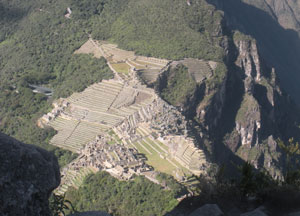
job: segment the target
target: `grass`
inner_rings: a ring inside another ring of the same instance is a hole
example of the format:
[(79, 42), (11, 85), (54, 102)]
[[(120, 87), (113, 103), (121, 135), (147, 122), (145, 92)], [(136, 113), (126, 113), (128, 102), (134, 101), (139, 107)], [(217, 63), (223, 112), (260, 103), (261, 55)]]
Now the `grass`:
[(145, 141), (149, 143), (158, 151), (163, 154), (164, 153), (165, 153), (162, 149), (166, 150), (167, 152), (167, 149), (163, 148), (161, 148), (161, 146), (157, 144), (157, 143), (153, 141), (148, 137), (144, 139), (146, 140)]
[(111, 65), (116, 72), (123, 74), (128, 75), (130, 70), (130, 66), (128, 64), (124, 63), (118, 63), (114, 64), (111, 64)]
[[(146, 163), (153, 167), (156, 170), (163, 173), (169, 174), (174, 176), (174, 171), (178, 170), (177, 169), (177, 167), (176, 167), (167, 160), (160, 157), (160, 154), (159, 154), (151, 148), (148, 144), (143, 141), (142, 140), (140, 145), (137, 141), (133, 144), (137, 147), (138, 152), (145, 154), (147, 161)], [(183, 171), (186, 175), (190, 175), (191, 174), (186, 168), (182, 167), (179, 163), (174, 160), (170, 158), (169, 158), (172, 162), (182, 169)], [(162, 153), (164, 152), (160, 150), (160, 149), (156, 147), (155, 142), (149, 138), (146, 138), (148, 142), (150, 142), (156, 149)], [(149, 154), (141, 145), (141, 144), (151, 152), (153, 154)], [(166, 154), (161, 154), (164, 155)]]
[(139, 128), (138, 129), (137, 127), (136, 132), (142, 136), (147, 136), (147, 134)]
[(107, 141), (107, 144), (112, 145), (116, 144), (117, 143), (113, 140), (109, 140), (111, 141)]
[(158, 140), (152, 141), (149, 137), (148, 139), (156, 144), (156, 145), (165, 150), (168, 151), (168, 147), (159, 141)]
[(147, 164), (151, 165), (155, 170), (172, 175), (174, 175), (173, 171), (176, 170), (176, 167), (175, 167), (170, 163), (166, 160), (160, 157), (154, 150), (149, 147), (145, 146), (151, 153), (152, 151), (152, 155), (151, 155), (142, 148), (139, 143), (136, 142), (135, 145), (137, 147), (139, 152), (145, 154), (147, 158)]

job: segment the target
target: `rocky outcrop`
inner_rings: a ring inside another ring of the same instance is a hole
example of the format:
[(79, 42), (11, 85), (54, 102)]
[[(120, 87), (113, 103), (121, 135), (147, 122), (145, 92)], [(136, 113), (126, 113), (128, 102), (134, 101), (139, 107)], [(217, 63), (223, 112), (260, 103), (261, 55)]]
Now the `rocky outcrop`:
[[(297, 133), (293, 125), (294, 120), (290, 119), (288, 123), (287, 121), (294, 113), (295, 106), (281, 90), (277, 79), (275, 69), (268, 67), (262, 58), (259, 52), (256, 41), (250, 37), (237, 32), (233, 35), (234, 43), (238, 53), (235, 64), (240, 74), (240, 80), (244, 90), (244, 94), (235, 117), (235, 130), (239, 137), (239, 142), (232, 146), (241, 146), (237, 148), (238, 155), (243, 159), (250, 161), (257, 167), (267, 166), (269, 169), (276, 164), (280, 163), (280, 149), (278, 149), (275, 139), (277, 137), (283, 139), (287, 137), (294, 137)], [(289, 127), (293, 134), (288, 132), (283, 126), (284, 124)]]
[(244, 0), (247, 4), (250, 4), (256, 7), (263, 9), (268, 13), (275, 19), (280, 23), (280, 25), (286, 29), (292, 29), (297, 31), (300, 32), (300, 3), (299, 1), (289, 0), (283, 0), (279, 1), (275, 0)]
[(239, 110), (236, 116), (236, 130), (240, 136), (242, 145), (257, 145), (259, 142), (259, 138), (258, 134), (261, 127), (261, 112), (260, 107), (257, 101), (253, 95), (254, 89), (255, 84), (260, 82), (262, 77), (260, 59), (255, 41), (247, 38), (248, 39), (236, 39), (235, 44), (238, 50), (239, 54), (235, 63), (240, 69), (242, 73), (245, 94)]
[(210, 79), (205, 82), (205, 93), (203, 97), (203, 99), (198, 105), (196, 109), (196, 111), (197, 121), (201, 123), (203, 127), (204, 128), (208, 131), (212, 131), (215, 130), (220, 121), (226, 98), (226, 87), (227, 75), (222, 75), (220, 79), (216, 82), (214, 79), (219, 75), (214, 74), (214, 77)]
[(24, 144), (12, 138), (0, 133), (0, 192), (0, 215), (18, 215), (39, 216), (37, 215), (45, 216), (50, 215), (48, 204), (48, 199), (51, 192), (60, 184), (60, 178), (58, 162), (54, 155), (40, 148)]
[(266, 63), (270, 66), (276, 68), (276, 73), (281, 81), (281, 85), (291, 96), (298, 104), (300, 100), (300, 97), (298, 93), (300, 89), (299, 84), (300, 77), (298, 72), (300, 67), (299, 59), (297, 57), (299, 54), (300, 41), (299, 37), (300, 33), (300, 27), (299, 23), (300, 19), (300, 5), (299, 1), (289, 0), (283, 0), (279, 1), (275, 0), (227, 0), (226, 2), (222, 0), (207, 0), (208, 2), (213, 4), (220, 10), (224, 11), (224, 15), (227, 25), (230, 30), (237, 30), (247, 35), (249, 35), (256, 40), (261, 55)]
[(236, 117), (236, 130), (240, 136), (242, 146), (243, 145), (251, 145), (249, 146), (257, 145), (259, 142), (259, 138), (258, 134), (261, 127), (261, 114), (259, 105), (253, 96), (246, 94), (243, 101), (238, 113)]
[[(209, 152), (213, 152), (217, 161), (220, 157), (220, 154), (224, 154), (218, 143), (223, 143), (225, 148), (229, 149), (233, 154), (246, 161), (250, 161), (256, 168), (267, 167), (275, 177), (281, 172), (277, 170), (282, 162), (282, 156), (276, 142), (277, 137), (284, 139), (297, 136), (299, 130), (295, 127), (297, 120), (292, 118), (297, 112), (295, 106), (284, 92), (282, 92), (278, 82), (276, 70), (268, 65), (261, 55), (258, 43), (253, 37), (246, 35), (238, 31), (233, 31), (233, 35), (228, 35), (229, 38), (227, 46), (223, 48), (228, 51), (226, 59), (226, 66), (221, 63), (211, 71), (211, 75), (206, 77), (197, 83), (194, 90), (189, 92), (185, 101), (177, 106), (187, 118), (196, 122), (200, 146), (204, 143), (205, 147)], [(162, 73), (156, 89), (161, 92), (170, 77), (170, 70), (169, 73)], [(185, 65), (189, 71), (192, 66), (193, 74), (197, 74), (197, 70), (201, 71), (201, 67), (196, 64), (191, 65)], [(229, 157), (224, 157), (223, 163)], [(205, 140), (208, 136), (210, 141)]]
[(241, 216), (269, 216), (260, 210), (253, 210), (255, 211), (244, 213), (245, 214), (241, 214)]
[(236, 61), (236, 65), (242, 69), (246, 77), (245, 80), (245, 84), (246, 92), (252, 92), (251, 84), (254, 80), (255, 82), (260, 81), (261, 77), (261, 65), (257, 47), (256, 42), (250, 38), (246, 38), (248, 39), (238, 39), (234, 42), (238, 50), (239, 55)]
[(225, 215), (223, 213), (218, 206), (219, 205), (213, 204), (207, 204), (199, 208), (190, 214), (189, 216), (221, 216)]

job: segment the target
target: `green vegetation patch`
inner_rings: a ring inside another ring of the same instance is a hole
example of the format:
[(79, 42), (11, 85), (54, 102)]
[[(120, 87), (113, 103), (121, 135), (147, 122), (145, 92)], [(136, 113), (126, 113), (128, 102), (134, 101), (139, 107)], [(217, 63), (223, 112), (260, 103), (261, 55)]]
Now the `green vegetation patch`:
[[(139, 152), (139, 153), (143, 153), (146, 157), (147, 159), (146, 163), (153, 167), (156, 170), (160, 172), (166, 173), (172, 175), (174, 175), (174, 172), (176, 169), (177, 168), (165, 159), (163, 158), (148, 145), (144, 142), (141, 142), (141, 144), (137, 143), (134, 143), (134, 144), (137, 148)], [(143, 148), (145, 148), (149, 151), (147, 151)], [(143, 146), (143, 147), (141, 146), (142, 144)]]
[(102, 57), (99, 59), (94, 58), (90, 55), (82, 54), (77, 54), (71, 56), (70, 60), (64, 69), (59, 68), (55, 71), (57, 79), (53, 81), (53, 85), (55, 88), (55, 97), (57, 98), (70, 96), (73, 93), (82, 91), (89, 86), (95, 82), (99, 82), (103, 79), (108, 79), (113, 78), (113, 75), (107, 64), (105, 59)]
[(258, 103), (253, 96), (249, 95), (250, 94), (245, 94), (241, 105), (239, 110), (238, 111), (236, 118), (237, 121), (241, 123), (246, 122), (249, 115), (252, 114), (253, 114), (252, 119), (260, 117), (259, 116), (258, 117), (259, 113), (258, 111), (259, 109), (259, 105)]
[(193, 6), (189, 7), (185, 1), (179, 0), (154, 0), (150, 1), (146, 0), (130, 1), (121, 16), (113, 23), (111, 35), (113, 40), (122, 48), (137, 51), (137, 54), (148, 56), (152, 56), (169, 59), (181, 59), (185, 57), (191, 57), (203, 59), (211, 59), (218, 60), (222, 59), (223, 52), (218, 43), (223, 39), (218, 34), (218, 29), (221, 29), (222, 14), (214, 9), (214, 7), (201, 0), (193, 1)]
[(226, 77), (227, 73), (227, 68), (225, 64), (223, 63), (218, 63), (217, 67), (216, 68), (213, 73), (213, 76), (209, 79), (206, 80), (206, 84), (207, 90), (208, 92), (213, 91), (220, 87), (220, 86), (224, 81)]
[(130, 68), (130, 66), (128, 64), (124, 63), (118, 63), (114, 64), (111, 64), (111, 65), (116, 72), (123, 74), (128, 75)]
[(237, 31), (234, 32), (233, 37), (233, 38), (235, 42), (242, 41), (254, 41), (254, 39), (250, 36), (243, 33), (237, 30)]
[(194, 0), (192, 6), (187, 6), (186, 1), (178, 0), (154, 0), (150, 1), (146, 0), (114, 0), (110, 1), (104, 0), (73, 0), (71, 6), (73, 20), (80, 22), (85, 28), (91, 34), (93, 38), (100, 40), (109, 40), (118, 44), (120, 48), (128, 50), (134, 50), (140, 55), (151, 56), (173, 60), (188, 57), (221, 61), (224, 55), (223, 50), (219, 45), (224, 38), (221, 34), (222, 30), (221, 24), (223, 17), (222, 13), (218, 11), (211, 5), (202, 0)]
[(145, 178), (140, 176), (135, 178), (133, 181), (119, 181), (105, 172), (98, 172), (97, 174), (88, 176), (85, 180), (83, 184), (78, 190), (74, 189), (69, 190), (66, 195), (66, 198), (72, 202), (76, 210), (81, 211), (89, 211), (102, 210), (110, 213), (115, 216), (122, 215), (134, 216), (139, 215), (147, 216), (154, 215), (163, 215), (174, 208), (179, 203), (175, 198), (176, 192), (169, 190), (165, 190), (159, 185), (153, 183)]
[(170, 69), (166, 87), (162, 90), (161, 96), (167, 101), (171, 104), (176, 106), (180, 104), (185, 102), (188, 96), (193, 93), (196, 87), (196, 83), (189, 74), (188, 70), (185, 66), (181, 65), (177, 65), (175, 69)]

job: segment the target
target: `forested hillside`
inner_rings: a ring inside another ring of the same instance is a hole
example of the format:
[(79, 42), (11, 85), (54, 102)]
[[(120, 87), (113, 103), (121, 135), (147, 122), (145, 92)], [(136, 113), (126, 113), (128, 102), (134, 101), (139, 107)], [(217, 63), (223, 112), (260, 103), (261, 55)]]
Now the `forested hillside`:
[(191, 57), (207, 59), (221, 60), (224, 54), (220, 44), (224, 41), (221, 24), (222, 20), (222, 13), (215, 11), (215, 9), (204, 1), (195, 1), (193, 7), (189, 7), (185, 1), (179, 0), (173, 1), (169, 0), (161, 1), (157, 0), (151, 1), (144, 0), (136, 1), (128, 1), (130, 0), (121, 1), (117, 0), (111, 1), (100, 0), (84, 1), (75, 0), (70, 2), (74, 12), (74, 19), (78, 19), (86, 26), (86, 30), (92, 34), (93, 38), (98, 39), (108, 39), (116, 43), (122, 48), (135, 51), (141, 55), (152, 56), (170, 59), (180, 59), (186, 57)]
[[(57, 2), (39, 1), (30, 1), (25, 4), (15, 1), (3, 1), (0, 8), (6, 12), (2, 14), (0, 32), (6, 34), (1, 36), (0, 49), (0, 75), (1, 79), (0, 84), (1, 91), (0, 96), (1, 111), (0, 112), (0, 128), (2, 132), (13, 136), (24, 142), (36, 144), (48, 149), (54, 149), (57, 155), (62, 157), (61, 164), (65, 163), (70, 154), (58, 149), (55, 149), (47, 144), (49, 140), (55, 133), (52, 129), (41, 130), (35, 124), (36, 120), (51, 107), (51, 101), (56, 98), (68, 96), (75, 91), (81, 91), (91, 84), (104, 78), (112, 78), (112, 73), (107, 66), (104, 59), (96, 60), (90, 56), (82, 55), (73, 55), (73, 52), (77, 49), (87, 40), (88, 36), (80, 24), (64, 17), (68, 3), (61, 1)], [(54, 91), (54, 96), (49, 98), (41, 94), (36, 94), (29, 88), (29, 84), (35, 84), (49, 87)]]
[(130, 216), (141, 215), (149, 216), (152, 215), (163, 215), (174, 208), (179, 202), (175, 199), (176, 193), (180, 193), (182, 189), (176, 185), (175, 187), (169, 187), (173, 190), (162, 190), (159, 185), (154, 184), (144, 177), (137, 177), (132, 181), (124, 182), (126, 181), (119, 181), (105, 172), (99, 172), (95, 175), (91, 175), (87, 177), (84, 183), (79, 190), (73, 189), (68, 192), (66, 196), (69, 199), (75, 204), (75, 209), (82, 211), (102, 210), (117, 216), (117, 215), (121, 216), (126, 215)]

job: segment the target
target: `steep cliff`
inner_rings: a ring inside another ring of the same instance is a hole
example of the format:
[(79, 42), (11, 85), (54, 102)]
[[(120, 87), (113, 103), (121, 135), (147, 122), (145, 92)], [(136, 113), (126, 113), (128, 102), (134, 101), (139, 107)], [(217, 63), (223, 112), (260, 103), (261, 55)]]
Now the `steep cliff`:
[(226, 1), (220, 0), (207, 0), (209, 3), (214, 4), (216, 8), (224, 12), (224, 15), (228, 28), (232, 30), (237, 30), (247, 35), (249, 35), (256, 40), (260, 53), (267, 65), (276, 69), (276, 73), (280, 81), (281, 85), (293, 98), (298, 104), (300, 101), (300, 97), (298, 93), (300, 89), (299, 83), (300, 79), (300, 75), (299, 71), (300, 65), (298, 58), (300, 54), (299, 23), (299, 1), (287, 0), (283, 0), (279, 1), (275, 0), (230, 0)]
[(48, 204), (48, 199), (51, 192), (60, 184), (60, 177), (59, 168), (57, 160), (54, 156), (43, 149), (22, 143), (1, 133), (0, 134), (0, 192), (0, 215), (22, 215), (39, 216), (37, 215), (45, 216), (50, 215)]
[[(285, 140), (291, 137), (299, 138), (299, 110), (292, 100), (281, 88), (282, 83), (277, 78), (278, 73), (277, 68), (272, 67), (263, 57), (258, 41), (253, 37), (232, 29), (228, 22), (221, 27), (227, 38), (226, 43), (222, 43), (225, 54), (224, 63), (218, 61), (209, 73), (202, 64), (196, 64), (195, 58), (192, 64), (187, 64), (187, 59), (172, 63), (167, 71), (161, 74), (155, 86), (163, 98), (177, 107), (193, 122), (197, 129), (192, 132), (199, 134), (199, 145), (206, 147), (212, 159), (222, 163), (233, 160), (237, 162), (241, 159), (245, 161), (249, 161), (258, 168), (266, 167), (273, 176), (280, 176), (283, 157), (277, 143), (278, 138)], [(180, 95), (175, 101), (169, 98), (174, 95)], [(201, 75), (201, 79), (195, 79), (195, 74)], [(179, 72), (186, 75), (179, 76)], [(175, 87), (179, 84), (181, 88)]]
[(273, 0), (244, 0), (242, 1), (246, 3), (252, 5), (265, 11), (276, 20), (278, 21), (278, 22), (283, 28), (288, 29), (292, 29), (300, 33), (300, 3), (299, 1), (291, 0), (283, 0), (279, 1)]

